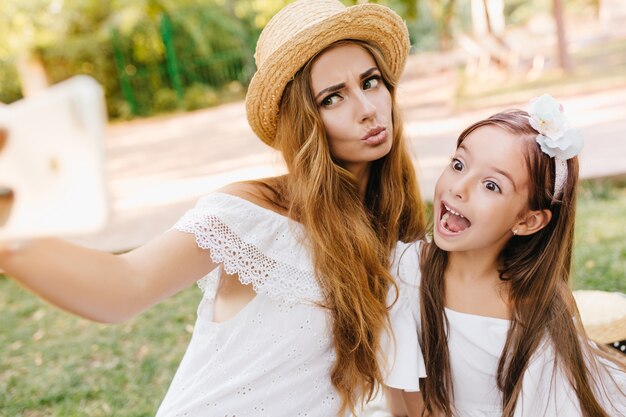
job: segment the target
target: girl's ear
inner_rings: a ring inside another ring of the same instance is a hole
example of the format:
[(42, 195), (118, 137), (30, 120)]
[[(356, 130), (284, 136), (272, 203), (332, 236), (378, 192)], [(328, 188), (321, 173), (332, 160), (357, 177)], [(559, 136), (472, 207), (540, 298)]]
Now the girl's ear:
[(513, 227), (513, 233), (517, 235), (524, 236), (531, 235), (544, 228), (550, 221), (553, 213), (548, 209), (544, 209), (542, 210), (535, 210), (527, 212), (523, 218)]

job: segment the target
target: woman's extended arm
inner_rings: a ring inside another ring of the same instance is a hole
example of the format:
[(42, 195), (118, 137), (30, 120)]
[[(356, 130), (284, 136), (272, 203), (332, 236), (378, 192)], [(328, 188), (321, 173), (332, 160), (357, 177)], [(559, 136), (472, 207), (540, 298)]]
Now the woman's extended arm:
[(194, 235), (171, 230), (143, 246), (125, 254), (117, 255), (82, 247), (57, 239), (42, 239), (16, 243), (0, 243), (0, 266), (7, 274), (38, 295), (61, 308), (89, 319), (104, 322), (122, 322), (193, 283), (215, 267), (207, 251), (197, 247)]

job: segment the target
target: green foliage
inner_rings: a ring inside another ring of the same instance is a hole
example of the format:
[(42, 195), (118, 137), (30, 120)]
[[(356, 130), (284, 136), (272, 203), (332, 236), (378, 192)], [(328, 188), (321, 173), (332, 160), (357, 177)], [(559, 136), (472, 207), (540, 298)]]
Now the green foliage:
[(112, 45), (106, 35), (99, 33), (93, 33), (71, 38), (62, 44), (54, 44), (41, 48), (38, 52), (44, 64), (50, 83), (57, 83), (78, 74), (84, 74), (94, 77), (103, 87), (107, 101), (107, 109), (110, 116), (119, 118), (124, 113), (115, 104), (123, 100), (119, 87), (117, 73), (114, 62)]
[(21, 86), (17, 72), (15, 68), (14, 62), (0, 59), (0, 104), (3, 103), (7, 104), (22, 98)]
[[(109, 115), (113, 118), (127, 118), (133, 115), (145, 115), (181, 108), (187, 102), (191, 108), (218, 103), (221, 96), (214, 91), (227, 90), (233, 81), (246, 85), (254, 69), (252, 56), (258, 30), (249, 20), (239, 20), (235, 14), (236, 5), (231, 2), (215, 0), (149, 0), (133, 2), (95, 2), (84, 0), (66, 0), (62, 2), (8, 0), (0, 3), (0, 22), (10, 29), (9, 37), (0, 36), (0, 70), (0, 99), (8, 103), (18, 98), (20, 89), (15, 71), (11, 64), (16, 54), (31, 50), (41, 58), (52, 84), (78, 74), (88, 74), (97, 79), (104, 87)], [(199, 84), (208, 85), (201, 95)], [(248, 6), (241, 10), (257, 10)], [(184, 90), (188, 87), (193, 89), (188, 94)], [(261, 7), (261, 3), (254, 3), (253, 7)], [(168, 27), (163, 26), (167, 18)]]
[(154, 96), (152, 108), (152, 113), (161, 113), (170, 112), (175, 110), (179, 108), (179, 99), (177, 93), (173, 89), (164, 88), (157, 90)]
[(211, 87), (201, 84), (194, 84), (185, 90), (184, 103), (185, 110), (194, 110), (215, 105), (219, 102), (219, 98), (216, 92)]

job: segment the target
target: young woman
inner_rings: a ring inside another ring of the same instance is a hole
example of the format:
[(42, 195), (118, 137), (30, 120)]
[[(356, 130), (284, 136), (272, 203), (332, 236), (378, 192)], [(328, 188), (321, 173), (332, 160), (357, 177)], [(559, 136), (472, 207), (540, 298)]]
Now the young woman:
[[(576, 131), (567, 128), (562, 107), (551, 97), (545, 95), (531, 102), (530, 111), (510, 111), (496, 114), (465, 129), (458, 139), (456, 151), (449, 166), (437, 181), (434, 199), (434, 241), (408, 246), (400, 261), (398, 273), (403, 280), (400, 301), (391, 314), (395, 333), (419, 334), (427, 377), (419, 383), (405, 374), (404, 363), (422, 355), (416, 340), (395, 359), (395, 369), (387, 383), (394, 388), (414, 392), (404, 395), (411, 416), (500, 417), (580, 416), (591, 417), (626, 415), (624, 362), (609, 360), (585, 336), (568, 282), (571, 263), (578, 170), (577, 154), (582, 147), (582, 139)], [(423, 398), (425, 413), (419, 406)], [(422, 398), (414, 393), (421, 388)]]
[(379, 338), (388, 321), (386, 297), (391, 284), (390, 262), (397, 240), (412, 241), (420, 237), (424, 228), (423, 213), (413, 167), (404, 142), (402, 126), (395, 104), (395, 86), (403, 69), (409, 46), (406, 25), (387, 7), (367, 4), (347, 8), (335, 0), (301, 0), (288, 5), (271, 20), (259, 38), (256, 53), (257, 68), (246, 98), (247, 114), (251, 127), (263, 141), (281, 151), (290, 170), (287, 176), (231, 185), (204, 198), (169, 231), (144, 246), (118, 257), (53, 239), (3, 243), (0, 248), (0, 267), (29, 289), (65, 310), (101, 322), (123, 322), (200, 279), (204, 295), (190, 344), (157, 416), (345, 416), (361, 401), (371, 397), (382, 376), (379, 360)]

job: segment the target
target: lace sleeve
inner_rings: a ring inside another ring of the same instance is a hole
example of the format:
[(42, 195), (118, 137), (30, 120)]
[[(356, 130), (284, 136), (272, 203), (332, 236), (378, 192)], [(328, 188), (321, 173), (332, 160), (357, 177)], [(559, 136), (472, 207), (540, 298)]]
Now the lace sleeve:
[(314, 276), (308, 253), (290, 228), (287, 218), (255, 205), (240, 198), (224, 194), (212, 194), (200, 200), (196, 207), (188, 212), (172, 227), (177, 230), (193, 234), (199, 247), (208, 250), (213, 261), (222, 265), (226, 273), (238, 275), (241, 282), (246, 285), (251, 284), (257, 293), (262, 293), (287, 302), (310, 301), (320, 301), (321, 294)]

